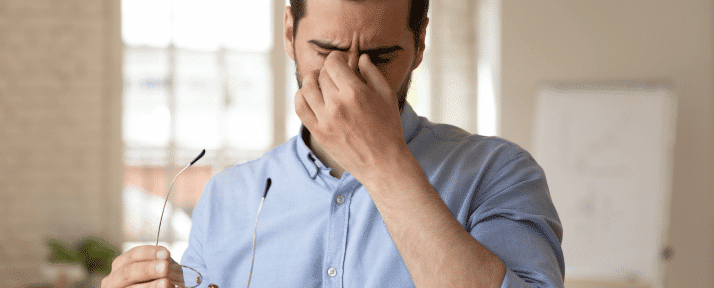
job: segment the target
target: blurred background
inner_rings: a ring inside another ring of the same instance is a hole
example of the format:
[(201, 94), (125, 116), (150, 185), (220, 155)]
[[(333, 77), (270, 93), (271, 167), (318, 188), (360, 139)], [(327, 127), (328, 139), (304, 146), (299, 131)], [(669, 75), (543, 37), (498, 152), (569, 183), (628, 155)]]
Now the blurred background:
[[(110, 249), (103, 256), (155, 241), (163, 198), (174, 175), (204, 148), (208, 154), (178, 179), (171, 196), (160, 240), (178, 260), (187, 244), (192, 210), (209, 178), (225, 168), (253, 159), (297, 134), (300, 123), (292, 108), (296, 87), (293, 64), (284, 52), (281, 33), (285, 0), (0, 0), (0, 287), (25, 287), (47, 282), (57, 287), (82, 284), (89, 271), (102, 274), (69, 260), (80, 259), (88, 239), (102, 239)], [(621, 277), (597, 283), (571, 281), (568, 287), (714, 287), (714, 176), (714, 93), (712, 0), (441, 0), (432, 2), (425, 60), (415, 72), (408, 100), (418, 113), (435, 122), (451, 123), (474, 133), (508, 139), (530, 151), (534, 148), (537, 95), (543, 82), (600, 81), (662, 79), (677, 99), (675, 144), (667, 161), (667, 197), (655, 208), (663, 220), (656, 228), (667, 260), (656, 284)], [(68, 246), (67, 258), (55, 257), (59, 250), (47, 241)]]

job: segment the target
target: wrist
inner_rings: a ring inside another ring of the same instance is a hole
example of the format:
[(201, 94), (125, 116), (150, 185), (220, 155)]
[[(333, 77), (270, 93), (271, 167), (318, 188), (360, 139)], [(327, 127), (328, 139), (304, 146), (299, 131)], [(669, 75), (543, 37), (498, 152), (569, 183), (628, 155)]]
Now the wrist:
[(421, 167), (416, 159), (404, 144), (404, 149), (400, 149), (398, 152), (388, 153), (393, 157), (386, 157), (378, 162), (373, 169), (369, 169), (362, 179), (358, 179), (365, 187), (373, 198), (391, 194), (395, 191), (412, 191), (417, 187), (429, 182), (428, 181)]

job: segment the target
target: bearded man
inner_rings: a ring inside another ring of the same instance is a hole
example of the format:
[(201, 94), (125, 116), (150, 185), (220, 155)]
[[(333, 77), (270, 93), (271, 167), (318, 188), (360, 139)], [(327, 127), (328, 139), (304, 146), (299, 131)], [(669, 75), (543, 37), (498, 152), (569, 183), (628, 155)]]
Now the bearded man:
[[(470, 134), (456, 127), (432, 123), (416, 114), (405, 100), (412, 72), (422, 62), (426, 38), (428, 0), (293, 0), (285, 10), (284, 41), (286, 53), (296, 62), (299, 90), (295, 96), (295, 110), (303, 124), (300, 134), (256, 160), (226, 169), (209, 181), (193, 213), (193, 225), (188, 246), (181, 263), (199, 271), (204, 276), (201, 286), (240, 287), (248, 283), (259, 287), (563, 287), (562, 228), (548, 190), (543, 170), (525, 150), (503, 139)], [(112, 272), (103, 282), (103, 287), (175, 287), (168, 267), (175, 264), (164, 247), (145, 246), (132, 249), (115, 260)], [(259, 212), (267, 178), (273, 183)]]

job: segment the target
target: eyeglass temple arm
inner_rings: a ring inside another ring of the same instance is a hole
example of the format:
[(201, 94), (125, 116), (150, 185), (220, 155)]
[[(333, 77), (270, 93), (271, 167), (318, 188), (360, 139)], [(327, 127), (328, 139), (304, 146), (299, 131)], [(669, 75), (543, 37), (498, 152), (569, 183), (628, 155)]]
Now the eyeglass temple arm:
[(265, 191), (264, 192), (263, 198), (265, 198), (267, 195), (269, 189), (271, 185), (271, 178), (267, 178)]
[(192, 161), (190, 162), (189, 166), (193, 165), (196, 162), (204, 156), (206, 151), (204, 148), (201, 153)]
[(162, 213), (160, 219), (157, 236), (156, 246), (158, 246), (160, 235), (160, 231), (164, 213), (165, 213), (165, 209), (173, 186), (176, 180), (181, 173), (191, 166), (205, 155), (205, 149), (203, 149), (201, 153), (178, 173), (173, 179), (171, 183), (168, 191), (166, 197), (165, 202), (162, 209)]
[(251, 263), (249, 275), (248, 282), (246, 287), (249, 288), (252, 276), (252, 274), (254, 263), (255, 251), (257, 235), (257, 226), (260, 213), (268, 191), (270, 187), (272, 182), (271, 178), (267, 178), (266, 183), (265, 191), (260, 203), (257, 214), (256, 219), (254, 230), (253, 244), (252, 249)]

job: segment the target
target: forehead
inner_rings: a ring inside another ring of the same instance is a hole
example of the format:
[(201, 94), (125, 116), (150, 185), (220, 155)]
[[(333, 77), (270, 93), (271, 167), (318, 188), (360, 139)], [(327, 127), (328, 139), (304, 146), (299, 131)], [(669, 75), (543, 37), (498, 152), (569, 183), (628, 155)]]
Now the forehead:
[(360, 1), (348, 0), (307, 0), (306, 14), (300, 21), (297, 33), (302, 34), (311, 39), (328, 41), (335, 45), (348, 47), (352, 45), (353, 39), (357, 39), (359, 48), (369, 49), (369, 46), (377, 46), (387, 44), (397, 44), (403, 41), (411, 41), (411, 32), (408, 25), (409, 0), (364, 0)]

